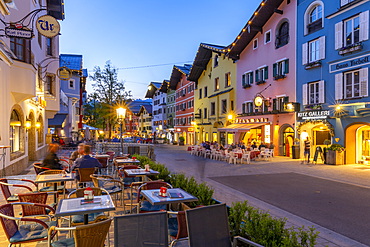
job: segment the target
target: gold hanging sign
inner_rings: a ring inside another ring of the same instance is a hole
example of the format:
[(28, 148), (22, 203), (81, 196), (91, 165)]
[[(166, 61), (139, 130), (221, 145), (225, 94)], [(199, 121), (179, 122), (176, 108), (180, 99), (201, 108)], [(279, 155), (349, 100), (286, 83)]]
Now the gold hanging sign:
[(52, 16), (48, 15), (44, 15), (44, 16), (39, 17), (36, 22), (36, 27), (40, 34), (46, 37), (50, 38), (54, 37), (58, 35), (60, 31), (60, 25), (58, 21)]
[(69, 80), (72, 76), (72, 71), (68, 68), (64, 66), (59, 68), (58, 67), (57, 74), (57, 75), (60, 80)]

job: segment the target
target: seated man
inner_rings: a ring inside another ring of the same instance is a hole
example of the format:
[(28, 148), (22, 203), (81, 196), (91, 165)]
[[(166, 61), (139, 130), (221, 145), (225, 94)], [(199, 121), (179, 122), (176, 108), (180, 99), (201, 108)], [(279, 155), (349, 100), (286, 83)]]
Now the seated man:
[(57, 157), (56, 153), (57, 153), (59, 149), (59, 145), (57, 144), (50, 144), (49, 148), (49, 152), (45, 158), (42, 163), (42, 167), (49, 168), (53, 170), (60, 170), (62, 169), (59, 158)]
[[(97, 167), (102, 168), (102, 166), (100, 162), (95, 158), (94, 158), (89, 155), (91, 151), (91, 147), (89, 145), (85, 145), (84, 148), (84, 154), (81, 158), (77, 158), (72, 167), (72, 170), (77, 170), (78, 167), (79, 168), (90, 168)], [(79, 180), (80, 178), (78, 172), (79, 171), (76, 171), (76, 179)]]
[(266, 147), (263, 143), (262, 141), (258, 148), (260, 151), (261, 149), (262, 148), (266, 148)]
[(256, 148), (257, 148), (256, 142), (253, 142), (253, 145), (251, 145), (251, 149), (254, 150)]
[(81, 158), (84, 154), (84, 145), (85, 144), (81, 143), (78, 145), (78, 149), (72, 153), (71, 157), (69, 159), (69, 163), (72, 165), (77, 158)]

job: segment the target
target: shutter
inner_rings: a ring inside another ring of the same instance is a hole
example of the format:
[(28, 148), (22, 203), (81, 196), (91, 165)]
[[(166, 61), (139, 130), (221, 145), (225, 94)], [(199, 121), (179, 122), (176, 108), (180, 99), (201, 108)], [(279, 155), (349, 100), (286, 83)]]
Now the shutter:
[(369, 96), (368, 95), (368, 68), (364, 68), (360, 70), (360, 96), (365, 97)]
[(259, 80), (259, 75), (258, 70), (255, 70), (255, 81), (258, 82)]
[(284, 70), (285, 68), (284, 74), (288, 74), (289, 72), (289, 59), (286, 59), (284, 62), (284, 68), (285, 66)]
[(325, 82), (326, 81), (323, 80), (319, 81), (319, 102), (317, 102), (321, 104), (325, 103)]
[(335, 75), (335, 100), (339, 100), (343, 99), (343, 74), (341, 73), (339, 73)]
[(319, 58), (320, 60), (325, 59), (325, 36), (323, 36), (319, 38)]
[(273, 111), (276, 111), (276, 99), (273, 99)]
[(342, 48), (343, 44), (343, 23), (341, 22), (339, 22), (335, 24), (335, 50), (337, 50), (341, 48)]
[(303, 45), (302, 43), (302, 65), (304, 65), (308, 64), (308, 43), (304, 43)]
[(369, 38), (369, 10), (366, 11), (361, 13), (360, 14), (359, 18), (360, 20), (360, 41), (368, 40)]
[(242, 106), (242, 113), (245, 114), (245, 103), (243, 103)]
[(341, 0), (341, 7), (347, 4), (348, 4), (349, 0)]
[(266, 99), (264, 102), (264, 112), (267, 112), (268, 110), (268, 102)]
[(248, 103), (249, 105), (249, 113), (252, 113), (253, 111), (253, 104), (252, 103)]
[(276, 77), (277, 75), (277, 63), (274, 63), (273, 66), (273, 77)]
[(245, 85), (246, 74), (243, 74), (242, 77), (242, 86), (246, 86)]
[(301, 85), (303, 86), (302, 89), (302, 99), (303, 105), (308, 105), (307, 98), (307, 93), (308, 85), (306, 84)]
[(264, 70), (264, 79), (267, 80), (268, 78), (268, 66), (266, 66)]
[(289, 101), (289, 96), (285, 96), (287, 97), (284, 97), (284, 103), (288, 103)]
[(253, 82), (253, 72), (250, 72), (250, 79), (249, 84), (252, 84)]

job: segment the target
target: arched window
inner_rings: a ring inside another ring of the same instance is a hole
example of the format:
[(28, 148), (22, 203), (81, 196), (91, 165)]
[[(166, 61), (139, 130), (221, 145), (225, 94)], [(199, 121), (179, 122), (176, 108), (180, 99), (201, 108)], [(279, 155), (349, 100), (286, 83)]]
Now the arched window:
[(20, 145), (21, 129), (20, 131), (21, 124), (21, 120), (19, 114), (15, 111), (17, 110), (13, 110), (11, 114), (10, 123), (10, 142), (11, 150), (12, 154), (14, 152), (20, 151)]
[(308, 22), (312, 23), (320, 19), (322, 19), (322, 6), (320, 5), (316, 5), (318, 6), (315, 6), (313, 10), (311, 12), (309, 18), (310, 16), (310, 21)]
[(284, 21), (278, 26), (276, 34), (276, 40), (275, 42), (276, 48), (279, 48), (287, 44), (288, 44), (289, 40), (289, 25), (288, 21)]
[(306, 35), (315, 32), (319, 30), (323, 27), (324, 7), (324, 6), (321, 0), (316, 0), (309, 5), (306, 10), (304, 18), (304, 23), (305, 27), (304, 34)]

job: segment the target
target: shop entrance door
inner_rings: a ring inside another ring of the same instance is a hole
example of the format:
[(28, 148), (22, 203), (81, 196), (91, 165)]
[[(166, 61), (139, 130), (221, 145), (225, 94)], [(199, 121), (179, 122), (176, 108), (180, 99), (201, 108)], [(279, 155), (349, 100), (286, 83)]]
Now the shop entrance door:
[(292, 148), (294, 141), (294, 132), (292, 128), (289, 127), (284, 131), (283, 136), (283, 144), (284, 156), (291, 157), (292, 157)]

